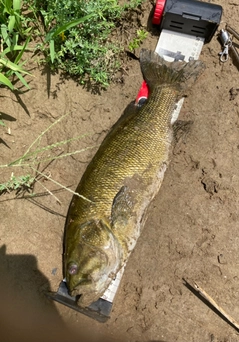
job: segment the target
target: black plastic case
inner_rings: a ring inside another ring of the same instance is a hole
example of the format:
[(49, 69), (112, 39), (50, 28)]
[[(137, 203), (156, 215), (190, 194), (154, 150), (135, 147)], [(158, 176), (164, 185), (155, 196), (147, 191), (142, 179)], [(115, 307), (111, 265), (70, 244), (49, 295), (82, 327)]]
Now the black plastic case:
[(165, 29), (182, 33), (201, 37), (205, 38), (205, 42), (209, 42), (213, 36), (220, 22), (222, 14), (222, 7), (219, 5), (193, 0), (167, 0), (165, 6), (161, 24), (161, 29)]

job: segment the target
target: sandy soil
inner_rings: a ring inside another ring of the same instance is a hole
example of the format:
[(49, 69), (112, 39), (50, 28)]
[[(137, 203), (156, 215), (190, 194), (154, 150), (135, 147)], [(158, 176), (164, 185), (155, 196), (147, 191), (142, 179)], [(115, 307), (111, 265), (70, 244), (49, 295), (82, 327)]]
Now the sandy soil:
[[(111, 316), (107, 323), (101, 324), (61, 305), (48, 301), (44, 295), (44, 291), (57, 289), (62, 277), (62, 241), (65, 218), (72, 194), (46, 178), (38, 178), (33, 190), (34, 196), (27, 192), (4, 194), (0, 197), (0, 257), (1, 277), (7, 275), (8, 279), (1, 293), (2, 301), (5, 297), (4, 291), (13, 288), (8, 304), (12, 307), (18, 298), (33, 307), (33, 311), (49, 309), (59, 323), (53, 326), (60, 331), (63, 322), (80, 336), (81, 329), (89, 327), (91, 331), (125, 341), (203, 341), (207, 342), (239, 341), (238, 332), (210, 308), (185, 286), (183, 279), (198, 283), (236, 320), (239, 316), (239, 269), (239, 216), (238, 212), (239, 198), (239, 140), (238, 136), (239, 118), (238, 71), (230, 58), (226, 64), (219, 63), (218, 52), (222, 49), (216, 35), (210, 43), (204, 46), (201, 57), (206, 64), (206, 70), (186, 99), (180, 114), (180, 120), (193, 121), (188, 134), (177, 138), (170, 165), (159, 193), (151, 205), (144, 230), (128, 263), (116, 298)], [(79, 86), (72, 80), (66, 80), (59, 74), (49, 76), (49, 72), (42, 68), (31, 70), (35, 77), (30, 80), (31, 90), (21, 94), (15, 94), (1, 88), (1, 112), (13, 116), (15, 121), (6, 121), (7, 127), (1, 130), (2, 143), (0, 147), (1, 165), (6, 164), (22, 156), (35, 139), (60, 117), (67, 114), (64, 118), (44, 134), (30, 151), (61, 141), (86, 134), (88, 135), (40, 154), (42, 160), (81, 150), (86, 151), (52, 161), (42, 161), (39, 166), (33, 156), (28, 163), (64, 186), (75, 189), (87, 164), (111, 126), (120, 116), (127, 104), (135, 98), (142, 80), (138, 61), (130, 58), (125, 64), (121, 83), (112, 84), (108, 90), (96, 95)], [(212, 2), (222, 5), (224, 11), (220, 28), (224, 28), (226, 22), (238, 29), (239, 1), (218, 0)], [(0, 169), (1, 183), (8, 180), (12, 172), (16, 175), (23, 175), (29, 172), (35, 173), (27, 166)], [(152, 5), (148, 0), (138, 15), (137, 25), (147, 27)], [(157, 33), (148, 27), (150, 33), (142, 47), (154, 49), (157, 42)], [(5, 317), (7, 311), (1, 307), (1, 316)], [(53, 329), (46, 330), (50, 340)], [(20, 315), (25, 315), (23, 306)]]

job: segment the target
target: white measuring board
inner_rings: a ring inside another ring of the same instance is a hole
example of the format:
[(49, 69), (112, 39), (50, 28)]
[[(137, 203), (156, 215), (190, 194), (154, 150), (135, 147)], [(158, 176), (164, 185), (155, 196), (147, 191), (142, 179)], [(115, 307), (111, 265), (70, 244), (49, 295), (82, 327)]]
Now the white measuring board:
[[(179, 60), (187, 62), (194, 59), (198, 59), (200, 55), (204, 42), (204, 38), (178, 33), (164, 29), (161, 33), (155, 51), (162, 57), (166, 60), (170, 62)], [(116, 294), (118, 288), (125, 269), (126, 263), (117, 274), (115, 280), (113, 280), (101, 298), (108, 301), (112, 303)], [(177, 119), (180, 111), (183, 104), (184, 98), (182, 98), (176, 105), (171, 122), (174, 123)]]
[(113, 301), (120, 283), (121, 279), (123, 275), (126, 264), (120, 269), (120, 270), (117, 274), (115, 280), (113, 280), (101, 298), (108, 301), (109, 302), (113, 303)]

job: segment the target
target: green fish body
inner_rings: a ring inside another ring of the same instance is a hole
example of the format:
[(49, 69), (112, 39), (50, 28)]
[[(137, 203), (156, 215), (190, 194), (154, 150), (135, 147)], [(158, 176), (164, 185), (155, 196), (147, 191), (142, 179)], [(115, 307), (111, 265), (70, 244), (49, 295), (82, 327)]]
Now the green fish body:
[(132, 104), (128, 106), (121, 118), (112, 128), (88, 166), (76, 190), (82, 197), (74, 195), (70, 205), (65, 226), (64, 253), (64, 270), (68, 289), (71, 295), (81, 295), (78, 305), (87, 306), (101, 297), (121, 267), (125, 264), (139, 237), (145, 222), (147, 209), (150, 203), (159, 190), (169, 161), (170, 146), (172, 141), (172, 128), (171, 119), (177, 101), (185, 94), (185, 90), (192, 85), (204, 68), (203, 62), (197, 61), (168, 63), (152, 51), (142, 50), (140, 57), (141, 70), (150, 90), (150, 96), (146, 103), (140, 108)]

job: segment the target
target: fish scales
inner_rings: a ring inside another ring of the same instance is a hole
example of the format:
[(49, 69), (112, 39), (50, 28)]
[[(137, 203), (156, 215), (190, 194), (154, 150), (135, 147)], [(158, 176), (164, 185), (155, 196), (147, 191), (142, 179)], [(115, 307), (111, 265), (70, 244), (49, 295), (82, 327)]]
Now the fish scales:
[(64, 268), (68, 289), (72, 295), (81, 294), (79, 305), (86, 306), (99, 298), (104, 292), (120, 268), (124, 265), (136, 243), (144, 224), (146, 216), (146, 209), (160, 188), (169, 159), (169, 153), (172, 136), (171, 118), (176, 103), (185, 91), (195, 80), (204, 68), (202, 62), (194, 61), (189, 63), (177, 62), (170, 64), (151, 51), (143, 50), (140, 59), (142, 72), (150, 88), (150, 96), (146, 104), (139, 108), (132, 104), (128, 106), (123, 115), (113, 127), (103, 142), (87, 168), (76, 190), (83, 197), (73, 196), (67, 217), (65, 232)]
[[(96, 216), (108, 214), (109, 218), (111, 213), (112, 199), (122, 186), (124, 178), (132, 176), (136, 173), (143, 174), (148, 165), (152, 167), (151, 172), (154, 173), (153, 164), (158, 168), (158, 163), (166, 153), (167, 146), (170, 142), (171, 131), (169, 128), (169, 113), (171, 113), (170, 102), (173, 109), (174, 107), (176, 98), (176, 94), (166, 87), (159, 91), (156, 88), (158, 100), (152, 98), (149, 102), (148, 107), (143, 108), (141, 112), (137, 113), (134, 121), (131, 121), (127, 127), (120, 128), (112, 141), (106, 141), (107, 147), (100, 156), (96, 155), (91, 164), (91, 169), (87, 171), (76, 191), (85, 197), (93, 201), (92, 205), (85, 203), (84, 199), (77, 200), (87, 207), (87, 211), (82, 211), (82, 206), (78, 206), (77, 210), (81, 216), (80, 219), (83, 223), (85, 219), (84, 214), (88, 217), (88, 210), (91, 210), (91, 214)], [(106, 178), (106, 174), (111, 176)]]

